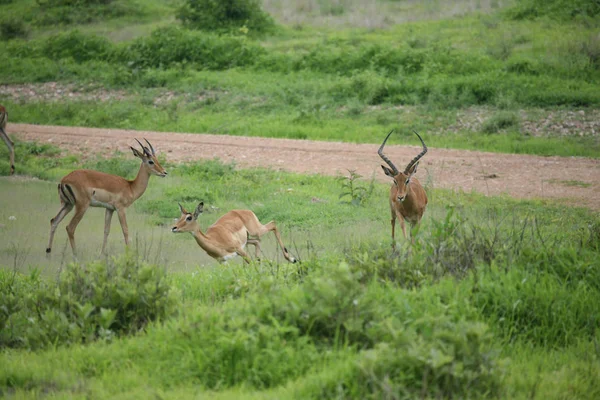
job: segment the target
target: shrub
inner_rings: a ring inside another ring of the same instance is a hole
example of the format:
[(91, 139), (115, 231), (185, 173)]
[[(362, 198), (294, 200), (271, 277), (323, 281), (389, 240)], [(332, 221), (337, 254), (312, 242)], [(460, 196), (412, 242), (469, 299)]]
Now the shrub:
[(533, 19), (546, 16), (555, 19), (572, 19), (579, 16), (588, 17), (595, 17), (600, 14), (600, 3), (596, 0), (523, 0), (518, 2), (511, 8), (507, 9), (506, 14), (509, 18), (518, 20), (525, 19)]
[(143, 15), (141, 8), (137, 3), (130, 0), (36, 0), (39, 7), (34, 17), (34, 22), (39, 25), (68, 24), (82, 24), (89, 23), (94, 21), (126, 15), (130, 16)]
[(520, 118), (518, 114), (514, 112), (502, 111), (495, 114), (484, 122), (481, 127), (481, 131), (488, 134), (495, 133), (510, 128), (515, 129), (519, 129), (520, 125)]
[(594, 34), (585, 41), (581, 43), (581, 48), (580, 52), (588, 59), (591, 67), (597, 70), (600, 70), (600, 34)]
[(130, 45), (122, 49), (119, 59), (128, 62), (131, 67), (138, 68), (163, 68), (176, 65), (194, 64), (198, 67), (211, 70), (221, 70), (241, 66), (252, 65), (258, 57), (266, 51), (260, 46), (249, 42), (241, 38), (222, 36), (221, 37), (207, 33), (193, 32), (174, 27), (168, 27), (155, 30), (150, 36), (137, 39)]
[[(359, 354), (356, 360), (339, 365), (332, 373), (328, 371), (324, 378), (312, 380), (303, 389), (303, 398), (373, 398), (485, 398), (498, 396), (501, 390), (501, 382), (504, 369), (491, 346), (492, 338), (484, 324), (467, 322), (454, 322), (444, 317), (436, 319), (425, 317), (418, 319), (413, 326), (400, 328), (394, 334), (394, 339), (389, 342), (380, 343), (372, 350), (365, 351)], [(393, 322), (386, 321), (390, 326)]]
[(54, 60), (70, 58), (79, 63), (91, 60), (103, 60), (108, 58), (112, 51), (112, 44), (106, 39), (100, 36), (84, 34), (77, 30), (57, 34), (50, 37), (42, 44), (41, 49), (42, 54), (47, 57)]
[(250, 34), (267, 32), (274, 27), (274, 23), (271, 17), (262, 10), (258, 0), (186, 0), (184, 4), (178, 11), (177, 16), (186, 27), (196, 29), (214, 32), (241, 33), (249, 32)]
[(0, 347), (22, 347), (33, 349), (63, 344), (92, 341), (98, 338), (110, 339), (114, 335), (139, 332), (150, 321), (163, 318), (173, 312), (175, 304), (164, 269), (142, 263), (132, 256), (125, 256), (117, 260), (98, 261), (87, 265), (70, 264), (59, 276), (56, 282), (43, 280), (35, 273), (29, 276), (13, 275), (7, 272), (0, 274), (0, 298), (7, 307), (0, 308), (3, 324), (0, 328)]
[(340, 183), (343, 191), (339, 196), (339, 200), (349, 196), (349, 199), (341, 202), (348, 204), (351, 204), (355, 206), (360, 206), (365, 204), (372, 195), (374, 188), (374, 176), (372, 179), (368, 187), (361, 184), (359, 180), (362, 176), (354, 170), (348, 170), (349, 174), (349, 177), (344, 176), (337, 178)]
[(18, 38), (26, 38), (29, 32), (26, 25), (22, 20), (14, 19), (4, 20), (0, 22), (0, 39), (4, 40), (8, 40)]

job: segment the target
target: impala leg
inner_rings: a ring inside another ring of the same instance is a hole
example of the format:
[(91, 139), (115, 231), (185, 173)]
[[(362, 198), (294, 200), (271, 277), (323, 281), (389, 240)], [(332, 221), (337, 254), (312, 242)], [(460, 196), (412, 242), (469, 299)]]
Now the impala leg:
[(248, 239), (247, 242), (247, 244), (253, 245), (255, 248), (255, 258), (258, 260), (260, 260), (259, 256), (260, 248), (260, 239)]
[(63, 204), (61, 208), (55, 217), (51, 219), (51, 227), (49, 240), (48, 245), (46, 249), (47, 254), (51, 253), (51, 250), (54, 236), (56, 229), (60, 223), (64, 218), (73, 208), (72, 204), (67, 203)]
[(294, 264), (297, 260), (289, 254), (288, 250), (283, 243), (279, 232), (274, 221), (270, 221), (270, 222), (262, 226), (261, 231), (257, 236), (261, 236), (265, 233), (270, 232), (268, 231), (273, 231), (280, 246), (281, 246), (285, 259)]
[(109, 235), (111, 223), (112, 218), (114, 210), (108, 209), (106, 209), (105, 214), (105, 219), (104, 236), (102, 248), (102, 252), (104, 255), (107, 242), (107, 239)]
[(405, 224), (404, 218), (401, 217), (399, 218), (404, 238), (407, 239), (406, 229)]
[(10, 164), (10, 175), (14, 174), (15, 169), (14, 164), (14, 144), (4, 130), (4, 129), (0, 128), (0, 135), (5, 143), (9, 150)]
[(75, 214), (69, 223), (66, 228), (69, 239), (72, 249), (74, 255), (76, 255), (76, 248), (75, 239), (74, 235), (76, 228), (83, 217), (89, 206), (89, 203), (84, 205), (75, 205)]
[(128, 227), (126, 217), (125, 209), (119, 209), (118, 211), (117, 209), (119, 221), (121, 226), (124, 238), (125, 244), (127, 247), (129, 243), (128, 236)]
[(247, 253), (241, 248), (240, 248), (236, 250), (236, 253), (243, 258), (246, 263), (250, 264), (251, 260)]
[(394, 211), (392, 211), (391, 221), (392, 235), (392, 246), (394, 250), (396, 245), (395, 238), (395, 231), (396, 219), (396, 215)]

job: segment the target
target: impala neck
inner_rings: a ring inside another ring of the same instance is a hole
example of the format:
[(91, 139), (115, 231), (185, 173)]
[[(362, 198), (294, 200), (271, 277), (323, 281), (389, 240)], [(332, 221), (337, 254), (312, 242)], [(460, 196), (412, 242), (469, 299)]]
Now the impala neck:
[(191, 233), (192, 234), (196, 241), (198, 245), (206, 251), (208, 251), (212, 249), (212, 243), (211, 245), (208, 238), (201, 230), (199, 224), (196, 230), (189, 233)]
[(133, 181), (130, 181), (130, 185), (133, 193), (134, 201), (141, 197), (147, 188), (150, 176), (149, 170), (145, 167), (143, 161), (136, 177)]

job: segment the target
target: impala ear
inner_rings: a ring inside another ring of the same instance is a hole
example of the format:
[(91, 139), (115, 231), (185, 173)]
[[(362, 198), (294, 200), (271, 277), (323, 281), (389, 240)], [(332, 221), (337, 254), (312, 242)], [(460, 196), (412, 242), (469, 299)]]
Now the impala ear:
[(393, 178), (394, 176), (394, 175), (393, 171), (389, 168), (388, 168), (383, 165), (381, 165), (382, 169), (383, 169), (385, 174)]
[(141, 154), (137, 149), (136, 149), (130, 146), (130, 148), (132, 151), (134, 156), (139, 158), (143, 158), (142, 152)]
[(182, 215), (184, 214), (188, 214), (188, 213), (180, 203), (178, 203), (179, 208)]
[(409, 177), (410, 176), (416, 173), (417, 172), (417, 168), (419, 164), (419, 162), (418, 162), (414, 164), (408, 172)]
[(203, 202), (200, 202), (197, 207), (194, 213), (194, 219), (197, 219), (199, 215), (203, 212), (203, 206), (204, 206)]

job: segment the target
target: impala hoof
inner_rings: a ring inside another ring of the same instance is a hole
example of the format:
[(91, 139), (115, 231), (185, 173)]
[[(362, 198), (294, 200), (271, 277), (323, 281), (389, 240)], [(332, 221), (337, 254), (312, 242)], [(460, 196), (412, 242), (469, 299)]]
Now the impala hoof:
[(51, 248), (46, 248), (46, 252), (47, 254), (51, 253)]

